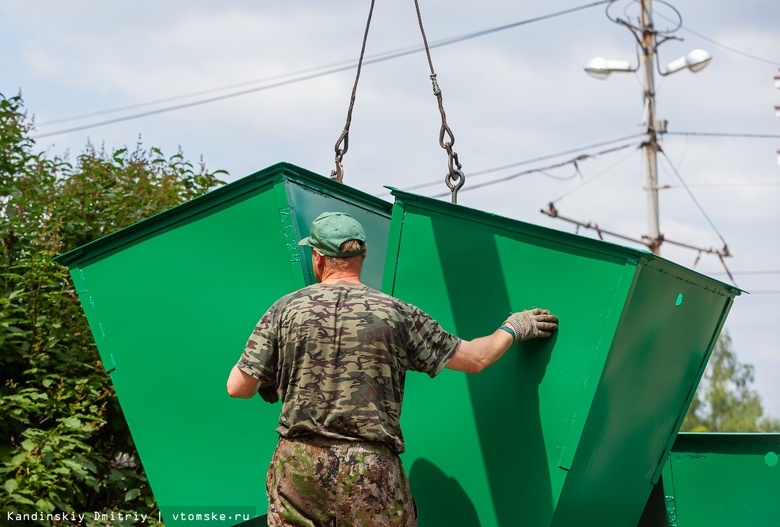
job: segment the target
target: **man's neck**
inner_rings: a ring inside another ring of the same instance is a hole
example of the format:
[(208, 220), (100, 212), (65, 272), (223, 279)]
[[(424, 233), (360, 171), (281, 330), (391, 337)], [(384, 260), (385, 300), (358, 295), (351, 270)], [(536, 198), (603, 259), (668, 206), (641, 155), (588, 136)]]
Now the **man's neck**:
[(326, 284), (331, 284), (336, 283), (340, 281), (344, 281), (352, 283), (361, 283), (360, 276), (350, 272), (335, 272), (322, 277), (321, 283)]

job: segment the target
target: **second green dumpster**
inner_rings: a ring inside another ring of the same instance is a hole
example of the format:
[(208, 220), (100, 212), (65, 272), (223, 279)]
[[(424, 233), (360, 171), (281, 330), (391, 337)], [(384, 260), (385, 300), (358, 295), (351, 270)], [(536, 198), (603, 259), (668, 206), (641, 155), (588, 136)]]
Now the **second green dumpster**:
[(636, 526), (665, 461), (710, 354), (738, 290), (646, 252), (552, 230), (396, 190), (383, 289), (426, 310), (451, 331), (466, 339), (492, 332), (509, 312), (535, 307), (547, 308), (560, 317), (560, 329), (552, 339), (523, 342), (496, 364), (478, 376), (446, 371), (433, 381), (409, 376), (403, 418), (408, 447), (404, 460), (419, 507), (421, 527), (458, 525), (505, 526)]

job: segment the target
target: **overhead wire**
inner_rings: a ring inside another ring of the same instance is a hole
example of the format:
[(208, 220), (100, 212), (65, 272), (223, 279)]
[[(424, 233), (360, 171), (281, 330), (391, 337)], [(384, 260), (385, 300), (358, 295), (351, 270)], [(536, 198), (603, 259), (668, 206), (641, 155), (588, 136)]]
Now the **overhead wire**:
[[(582, 154), (572, 159), (544, 167), (534, 168), (519, 172), (493, 180), (486, 182), (476, 184), (460, 190), (460, 192), (473, 190), (505, 182), (523, 176), (535, 173), (540, 173), (551, 178), (547, 171), (569, 165), (575, 166), (575, 175), (564, 179), (571, 179), (581, 174), (576, 163), (589, 159), (631, 147), (636, 147), (636, 143), (631, 143), (609, 149), (605, 151), (592, 154)], [(447, 194), (437, 194), (430, 196), (436, 198), (448, 195)], [(554, 179), (562, 179), (559, 176)]]
[[(355, 67), (356, 61), (351, 61), (347, 64), (333, 67), (318, 72), (319, 68), (310, 68), (298, 77), (286, 80), (195, 101), (165, 107), (97, 122), (55, 131), (33, 135), (33, 139), (49, 137), (98, 127), (207, 104), (283, 86), (289, 85), (348, 70)], [(552, 13), (457, 36), (451, 37), (434, 42), (429, 45), (429, 49), (441, 47), (485, 36), (529, 24), (547, 20), (597, 6), (614, 2), (616, 0), (599, 0), (597, 1), (577, 6)], [(388, 52), (364, 61), (364, 65), (373, 64), (398, 58), (425, 50), (425, 46), (418, 46), (411, 48), (406, 48), (393, 52)], [(122, 110), (114, 109), (95, 113), (99, 115)], [(155, 104), (150, 102), (131, 106), (139, 107)], [(75, 116), (64, 120), (76, 120), (84, 117)], [(178, 100), (178, 97), (171, 97), (166, 100)], [(312, 73), (304, 73), (309, 71), (316, 71)], [(209, 93), (211, 90), (199, 93)], [(188, 95), (181, 98), (193, 96)]]
[(695, 204), (713, 230), (720, 239), (724, 246), (727, 247), (728, 245), (724, 238), (721, 234), (699, 202), (691, 191), (687, 184), (683, 179), (672, 162), (663, 150), (658, 150), (664, 160), (666, 160), (673, 172), (686, 190), (694, 204)]
[[(558, 158), (562, 156), (612, 144), (643, 136), (645, 134), (639, 133), (629, 135), (580, 147), (538, 157), (520, 161), (468, 173), (470, 178), (477, 177), (517, 167), (551, 159)], [(442, 180), (438, 179), (405, 187), (403, 190), (407, 191), (418, 190), (429, 186), (440, 185)], [(389, 192), (382, 195), (389, 195)]]
[[(780, 62), (767, 59), (757, 56), (727, 45), (713, 39), (701, 33), (694, 30), (683, 24), (681, 26), (682, 30), (692, 34), (708, 42), (726, 50), (763, 63), (780, 67)], [(654, 12), (654, 16), (664, 19), (668, 21), (674, 21), (658, 12)]]
[[(752, 271), (732, 271), (732, 274), (737, 275), (780, 275), (780, 270), (756, 270)], [(719, 274), (726, 274), (725, 271), (715, 271), (713, 272), (709, 272), (708, 274), (718, 275)]]
[(747, 138), (764, 138), (775, 139), (780, 138), (780, 134), (760, 134), (738, 133), (729, 133), (707, 132), (673, 132), (667, 131), (663, 133), (666, 135), (695, 136), (700, 136), (705, 137), (709, 136), (714, 137)]
[(646, 135), (642, 133), (636, 133), (609, 140), (595, 143), (588, 145), (572, 149), (527, 160), (516, 162), (474, 172), (470, 172), (470, 176), (478, 176), (532, 163), (583, 151), (588, 149), (602, 147)]
[[(292, 72), (283, 73), (262, 78), (193, 92), (186, 93), (148, 101), (66, 117), (58, 118), (42, 122), (37, 122), (35, 126), (46, 126), (85, 119), (135, 109), (176, 101), (223, 91), (236, 88), (268, 82), (279, 79), (296, 76), (343, 66), (354, 67), (356, 63), (354, 59), (349, 59), (328, 64), (311, 67)], [(385, 53), (379, 53), (371, 57), (377, 58)]]
[[(767, 181), (763, 182), (753, 182), (731, 183), (696, 184), (686, 186), (689, 188), (708, 188), (731, 187), (731, 188), (738, 187), (752, 187), (775, 186), (780, 186), (780, 181)], [(684, 185), (664, 185), (663, 188), (665, 189), (684, 188)]]
[(580, 190), (584, 187), (592, 183), (618, 166), (634, 155), (634, 152), (629, 152), (628, 154), (619, 159), (614, 163), (605, 168), (605, 169), (586, 180), (581, 184), (562, 194), (550, 202), (550, 203), (554, 204), (566, 197)]

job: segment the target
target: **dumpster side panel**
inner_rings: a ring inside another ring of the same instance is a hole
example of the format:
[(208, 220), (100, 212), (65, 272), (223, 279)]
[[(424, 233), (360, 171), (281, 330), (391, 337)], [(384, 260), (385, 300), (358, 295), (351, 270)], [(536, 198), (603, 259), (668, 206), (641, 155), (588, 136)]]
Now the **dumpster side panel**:
[[(284, 242), (286, 224), (274, 192), (265, 192), (128, 247), (81, 270), (104, 336), (98, 347), (109, 347), (117, 368), (110, 374), (151, 484), (167, 522), (173, 522), (172, 514), (190, 511), (195, 504), (225, 512), (250, 507), (262, 514), (266, 506), (262, 475), (276, 442), (277, 405), (269, 405), (258, 399), (237, 402), (226, 395), (225, 380), (262, 312), (278, 297), (303, 285), (300, 262), (291, 257)], [(299, 267), (296, 275), (289, 267)]]
[[(671, 275), (656, 262), (641, 263), (639, 274), (610, 353), (573, 466), (563, 491), (555, 525), (636, 525), (684, 415), (733, 300), (726, 290), (709, 288), (685, 275)], [(621, 485), (603, 487), (593, 482), (617, 482)]]
[(698, 433), (694, 434), (680, 434), (670, 454), (664, 474), (663, 484), (668, 503), (669, 525), (673, 527), (708, 527), (716, 525), (731, 525), (743, 527), (780, 527), (780, 501), (777, 496), (780, 491), (780, 434), (722, 434)]
[(74, 284), (74, 288), (78, 296), (86, 317), (89, 323), (90, 331), (94, 341), (96, 343), (102, 364), (106, 371), (110, 373), (115, 369), (115, 362), (109, 346), (105, 340), (105, 335), (100, 318), (85, 282), (84, 271), (80, 268), (70, 268), (69, 273)]
[(518, 231), (479, 215), (469, 216), (465, 209), (452, 216), (448, 210), (396, 201), (383, 289), (427, 311), (447, 329), (467, 340), (493, 332), (510, 312), (536, 307), (548, 308), (560, 317), (560, 330), (551, 340), (539, 339), (514, 346), (496, 365), (476, 376), (446, 370), (434, 381), (421, 374), (408, 374), (402, 421), (407, 442), (404, 460), (419, 509), (421, 527), (453, 525), (514, 525), (521, 521), (530, 525), (548, 525), (567, 475), (563, 462), (578, 443), (623, 304), (634, 273), (633, 262), (617, 253), (594, 253), (580, 247)]

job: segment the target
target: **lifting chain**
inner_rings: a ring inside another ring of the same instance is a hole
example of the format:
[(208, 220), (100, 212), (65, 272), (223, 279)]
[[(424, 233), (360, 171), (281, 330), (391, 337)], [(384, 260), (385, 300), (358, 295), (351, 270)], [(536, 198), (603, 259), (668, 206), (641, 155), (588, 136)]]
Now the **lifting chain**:
[(445, 178), (445, 182), (451, 193), (452, 198), (452, 203), (457, 203), (457, 193), (465, 182), (465, 174), (461, 171), (462, 166), (458, 159), (458, 154), (453, 151), (453, 147), (455, 140), (454, 136), (446, 121), (446, 117), (442, 102), (441, 92), (438, 88), (436, 81), (436, 76), (434, 73), (431, 77), (434, 84), (434, 93), (437, 97), (439, 104), (439, 108), (442, 119), (442, 125), (440, 130), (439, 139), (440, 146), (448, 153), (448, 172)]
[(349, 130), (352, 118), (352, 113), (354, 108), (358, 83), (362, 67), (365, 51), (367, 39), (374, 9), (375, 1), (371, 0), (370, 8), (368, 16), (358, 63), (356, 76), (351, 95), (350, 103), (348, 109), (345, 127), (342, 133), (339, 137), (335, 146), (335, 163), (336, 167), (331, 173), (331, 179), (340, 182), (343, 180), (343, 171), (342, 160), (348, 149), (349, 143)]
[(426, 34), (424, 28), (418, 0), (414, 0), (418, 20), (425, 49), (431, 73), (430, 77), (433, 85), (433, 93), (437, 98), (439, 111), (441, 116), (442, 122), (439, 135), (439, 140), (440, 146), (448, 153), (448, 172), (445, 178), (445, 182), (451, 193), (452, 198), (452, 203), (457, 203), (457, 194), (460, 189), (465, 183), (465, 174), (461, 171), (462, 166), (458, 159), (458, 155), (453, 150), (453, 146), (455, 142), (455, 137), (446, 120), (446, 115), (443, 104), (442, 93), (437, 81), (437, 76), (434, 70)]
[[(458, 159), (458, 155), (452, 150), (456, 139), (446, 120), (446, 114), (444, 109), (441, 89), (439, 88), (422, 19), (418, 0), (414, 0), (418, 20), (431, 73), (430, 77), (433, 85), (433, 91), (437, 99), (442, 122), (439, 135), (440, 146), (448, 153), (448, 172), (445, 178), (445, 182), (452, 194), (452, 203), (457, 203), (457, 194), (465, 182), (465, 174), (461, 171), (462, 166)], [(349, 132), (359, 79), (362, 68), (368, 34), (373, 14), (375, 0), (371, 0), (370, 8), (364, 35), (354, 84), (348, 109), (345, 127), (335, 146), (335, 168), (331, 173), (331, 179), (339, 182), (343, 180), (343, 169), (342, 162), (349, 145)]]

